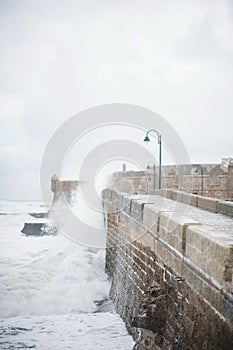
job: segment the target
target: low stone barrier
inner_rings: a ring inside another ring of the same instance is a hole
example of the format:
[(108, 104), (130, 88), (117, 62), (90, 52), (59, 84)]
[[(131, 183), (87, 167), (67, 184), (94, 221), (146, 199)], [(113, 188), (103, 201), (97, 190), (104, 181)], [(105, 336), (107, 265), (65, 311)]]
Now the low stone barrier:
[(149, 194), (153, 194), (162, 196), (172, 200), (190, 205), (208, 211), (216, 213), (218, 212), (228, 216), (233, 216), (233, 202), (229, 201), (225, 201), (213, 198), (194, 194), (176, 190), (162, 189), (160, 190), (150, 191)]
[(218, 201), (217, 204), (217, 212), (221, 213), (225, 215), (232, 216), (233, 218), (233, 202), (227, 201)]
[(201, 196), (197, 196), (197, 208), (198, 206), (201, 210), (202, 209), (216, 213), (217, 211), (217, 199), (210, 198)]
[(196, 195), (192, 195), (194, 194), (184, 192), (180, 192), (180, 197), (179, 195), (178, 200), (182, 203), (183, 203), (194, 206), (195, 207), (199, 206), (198, 205), (198, 200), (197, 202), (198, 196)]

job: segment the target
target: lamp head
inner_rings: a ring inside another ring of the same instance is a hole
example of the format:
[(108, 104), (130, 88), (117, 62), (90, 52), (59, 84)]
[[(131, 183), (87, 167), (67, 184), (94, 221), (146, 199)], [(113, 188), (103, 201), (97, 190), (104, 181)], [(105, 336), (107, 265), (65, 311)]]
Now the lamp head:
[(150, 142), (150, 140), (148, 136), (146, 135), (144, 139), (144, 142)]

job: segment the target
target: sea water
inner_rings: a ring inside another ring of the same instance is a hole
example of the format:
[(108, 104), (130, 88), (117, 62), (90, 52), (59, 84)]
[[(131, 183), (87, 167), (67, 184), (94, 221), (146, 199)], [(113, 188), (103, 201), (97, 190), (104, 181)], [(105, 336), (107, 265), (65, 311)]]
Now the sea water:
[(99, 312), (95, 302), (108, 298), (110, 283), (104, 271), (104, 265), (105, 253), (104, 249), (96, 250), (91, 250), (74, 243), (62, 235), (37, 237), (30, 237), (23, 235), (21, 231), (25, 222), (41, 222), (46, 219), (36, 219), (29, 215), (30, 212), (41, 212), (45, 210), (41, 202), (22, 202), (0, 201), (0, 349), (44, 349), (105, 350), (131, 350), (133, 346), (133, 340), (126, 330), (123, 322), (109, 305), (106, 312)]

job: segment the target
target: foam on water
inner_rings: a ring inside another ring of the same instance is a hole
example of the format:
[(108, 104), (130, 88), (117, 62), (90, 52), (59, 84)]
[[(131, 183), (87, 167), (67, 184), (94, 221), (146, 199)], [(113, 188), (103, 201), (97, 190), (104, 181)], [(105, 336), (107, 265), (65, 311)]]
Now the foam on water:
[(133, 346), (132, 338), (127, 333), (124, 324), (118, 316), (109, 313), (103, 314), (85, 314), (41, 317), (35, 316), (0, 320), (0, 349), (20, 349), (33, 348), (47, 350), (59, 349), (64, 350), (68, 349), (75, 350), (131, 350)]
[[(104, 272), (104, 259), (105, 253), (104, 249), (96, 250), (86, 248), (74, 243), (61, 235), (38, 237), (26, 237), (20, 233), (24, 222), (41, 222), (41, 219), (32, 218), (27, 212), (40, 212), (44, 210), (40, 203), (0, 201), (0, 211), (8, 215), (0, 215), (0, 240), (1, 248), (0, 271), (0, 327), (1, 331), (0, 338), (0, 349), (18, 348), (21, 342), (26, 346), (35, 346), (40, 349), (54, 348), (59, 349), (93, 349), (132, 349), (132, 338), (127, 335), (124, 325), (118, 315), (109, 312), (101, 313), (94, 313), (97, 309), (95, 301), (106, 299), (109, 292), (110, 284)], [(94, 341), (93, 334), (98, 333), (99, 344), (107, 344), (99, 348)], [(124, 346), (120, 347), (120, 337), (128, 344), (128, 348)], [(78, 336), (78, 326), (82, 322), (81, 330), (82, 340)], [(56, 333), (60, 333), (55, 347), (54, 344)], [(16, 330), (17, 334), (13, 336), (9, 330)], [(19, 330), (20, 325), (27, 330)], [(53, 337), (53, 346), (49, 343)], [(114, 337), (114, 331), (119, 342)], [(112, 329), (113, 337), (110, 335)]]

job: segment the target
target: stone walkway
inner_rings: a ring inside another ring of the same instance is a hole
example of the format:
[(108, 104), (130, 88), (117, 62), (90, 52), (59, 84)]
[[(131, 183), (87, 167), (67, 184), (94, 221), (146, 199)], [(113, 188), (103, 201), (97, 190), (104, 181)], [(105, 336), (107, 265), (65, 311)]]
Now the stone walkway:
[(182, 215), (187, 216), (199, 222), (203, 225), (210, 226), (219, 231), (221, 231), (233, 237), (233, 218), (219, 213), (215, 213), (207, 211), (175, 201), (161, 196), (155, 195), (138, 195), (138, 199), (149, 203), (153, 203), (157, 206), (164, 210), (169, 210), (174, 211)]

